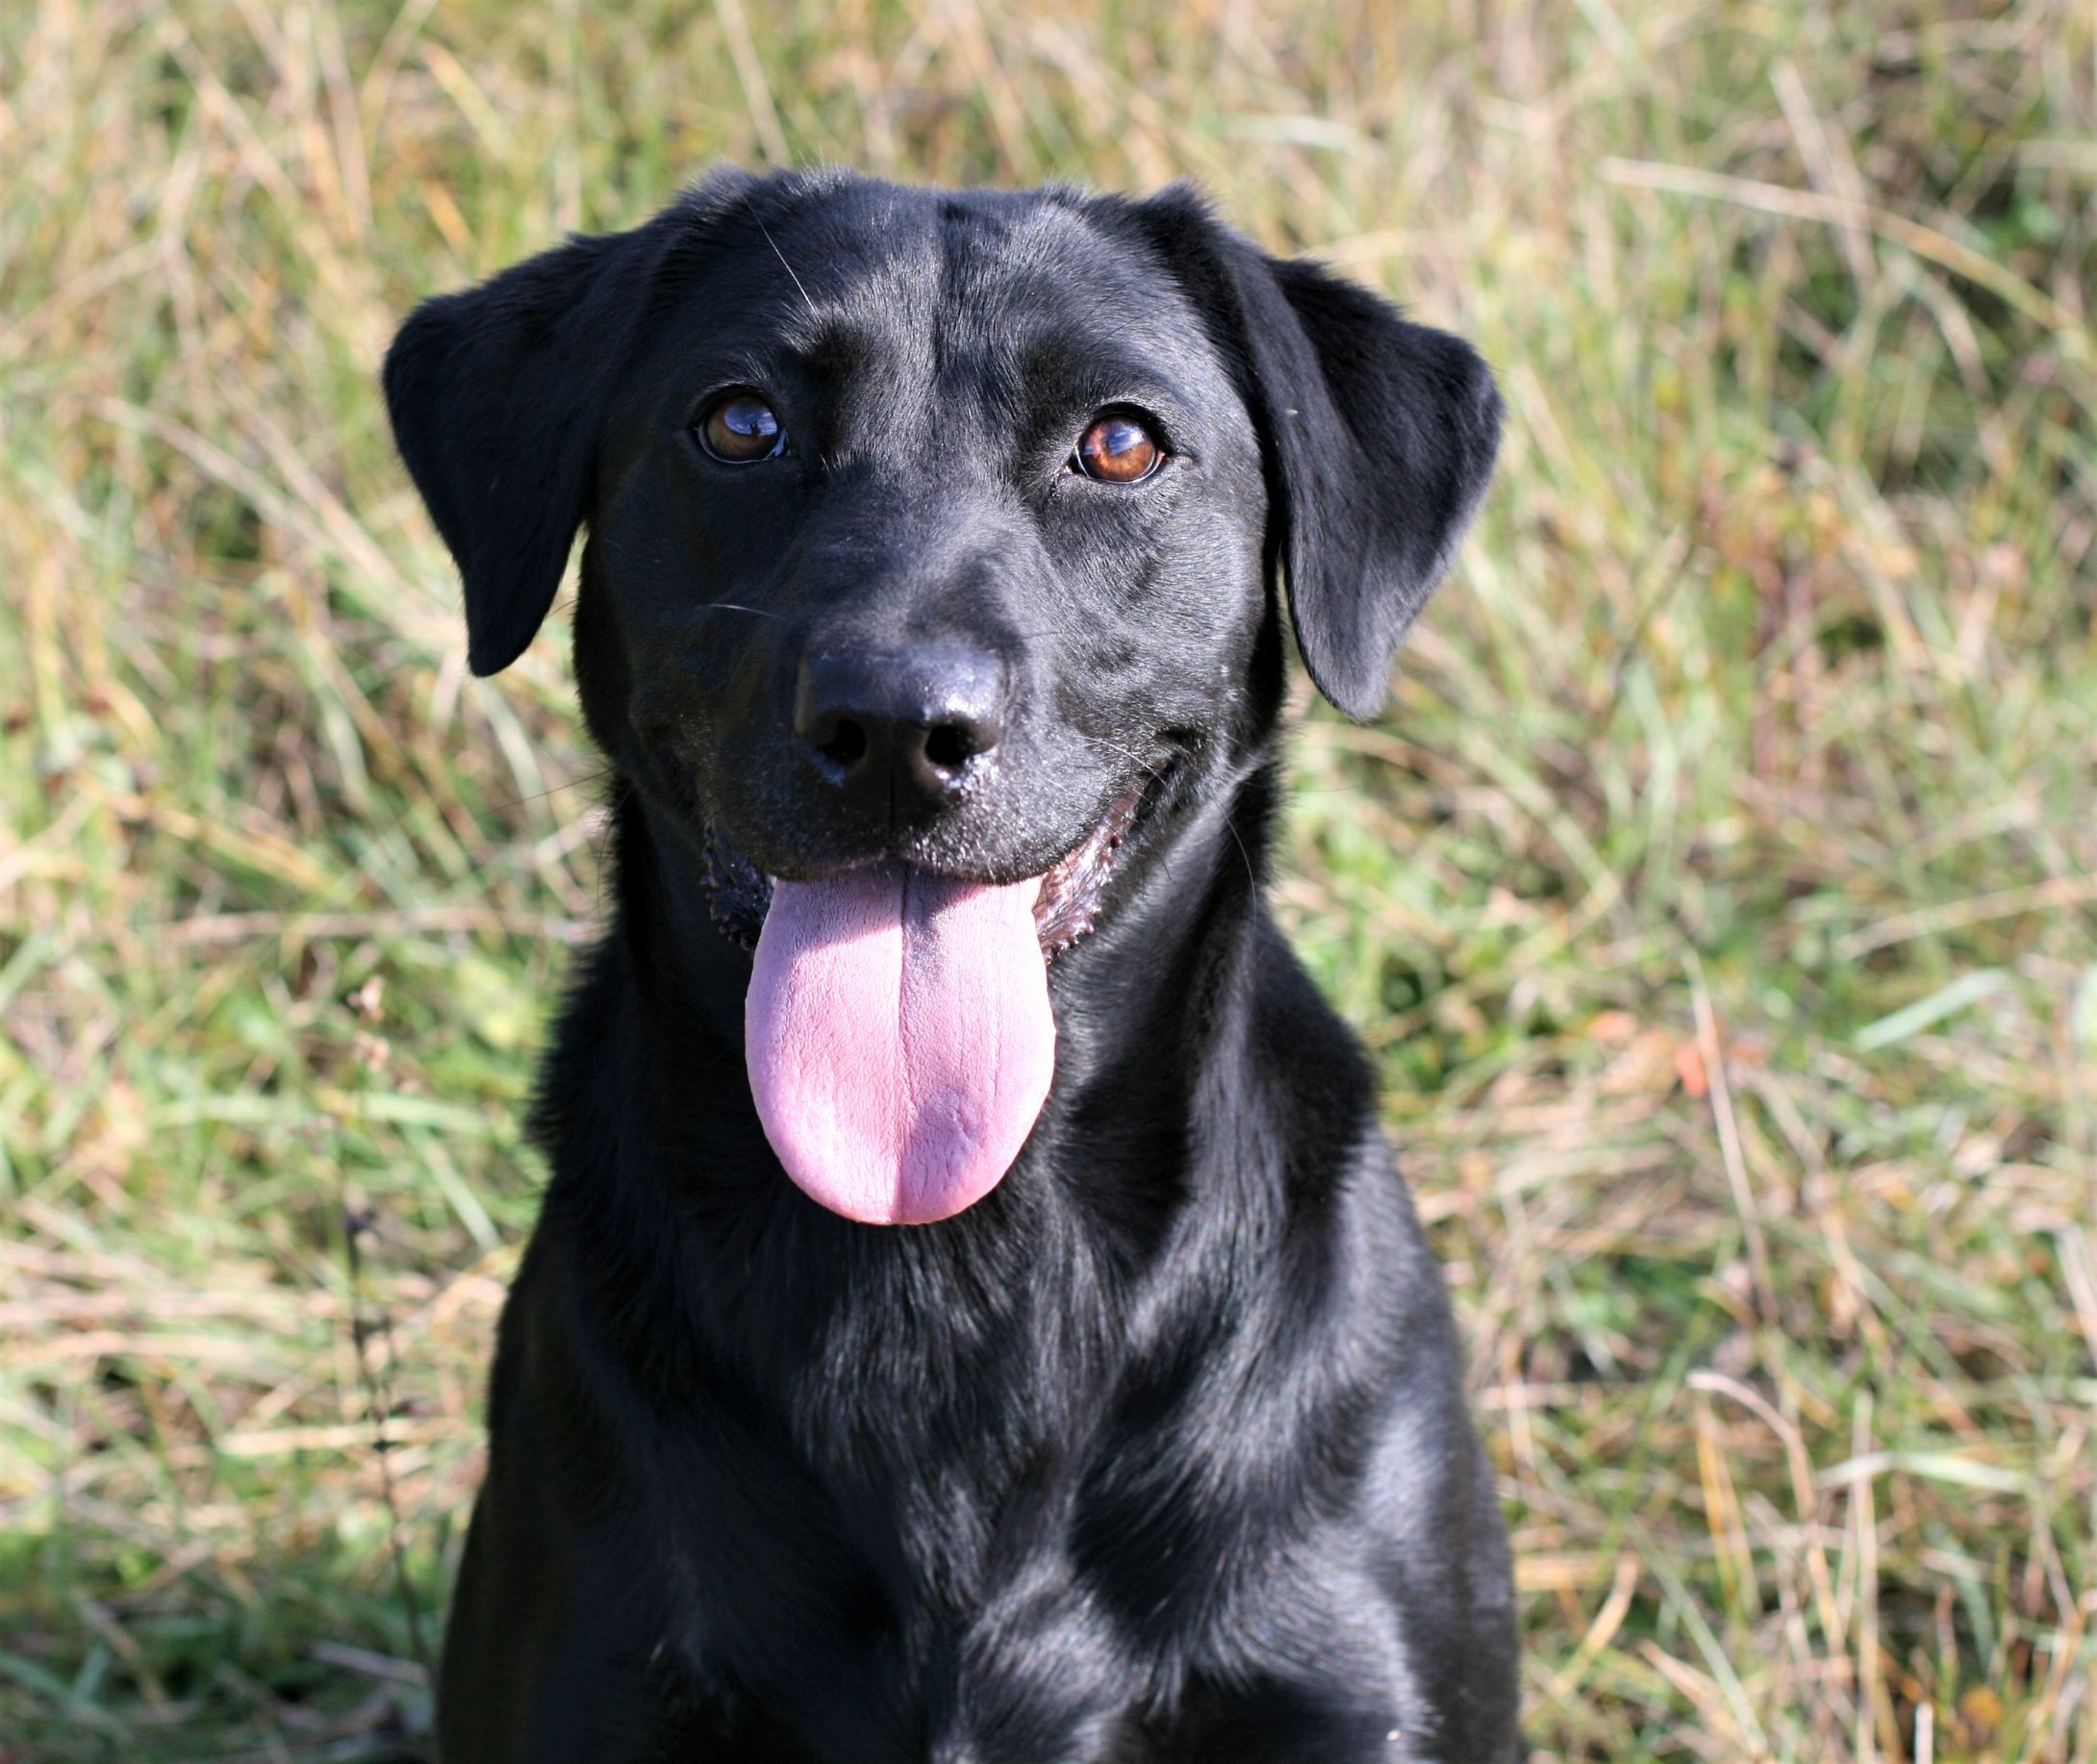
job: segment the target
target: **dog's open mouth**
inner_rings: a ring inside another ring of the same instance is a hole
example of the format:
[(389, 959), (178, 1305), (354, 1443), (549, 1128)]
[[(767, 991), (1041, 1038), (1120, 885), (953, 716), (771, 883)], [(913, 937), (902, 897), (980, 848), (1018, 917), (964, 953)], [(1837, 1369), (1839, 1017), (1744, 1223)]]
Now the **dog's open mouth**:
[(1005, 1174), (1033, 1127), (1053, 1078), (1055, 1027), (1048, 997), (1048, 963), (1093, 929), (1118, 852), (1146, 803), (1144, 787), (1128, 789), (1084, 840), (1043, 874), (1007, 885), (946, 876), (895, 861), (871, 865), (809, 882), (762, 877), (717, 829), (709, 831), (707, 886), (711, 909), (724, 932), (755, 947), (745, 1009), (745, 1053), (753, 1098), (768, 1137), (795, 1183), (828, 1209), (865, 1223), (925, 1223), (974, 1204)]
[[(1153, 793), (1148, 778), (1125, 790), (1089, 835), (1038, 879), (1038, 892), (1031, 905), (1039, 943), (1045, 958), (1051, 960), (1083, 938), (1093, 928), (1122, 844)], [(719, 931), (748, 951), (756, 949), (776, 884), (746, 861), (719, 826), (710, 822), (706, 833), (704, 885), (710, 914)]]
[(1038, 940), (1046, 958), (1051, 960), (1092, 930), (1120, 848), (1146, 802), (1149, 780), (1142, 780), (1125, 791), (1089, 836), (1044, 875), (1032, 908)]

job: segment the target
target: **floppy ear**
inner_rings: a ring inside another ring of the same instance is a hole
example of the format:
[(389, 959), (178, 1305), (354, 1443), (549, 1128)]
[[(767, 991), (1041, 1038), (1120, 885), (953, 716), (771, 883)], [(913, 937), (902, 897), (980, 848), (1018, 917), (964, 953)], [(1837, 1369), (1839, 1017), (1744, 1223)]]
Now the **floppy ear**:
[(1449, 334), (1409, 322), (1381, 298), (1307, 262), (1274, 259), (1215, 219), (1196, 194), (1177, 186), (1135, 207), (1134, 213), (1196, 303), (1235, 373), (1266, 459), (1270, 505), (1269, 558), (1285, 575), (1298, 644), (1316, 686), (1345, 714), (1366, 719), (1381, 709), (1394, 650), (1441, 577), (1491, 478), (1503, 406), (1488, 366), (1470, 345)]
[(505, 271), (475, 289), (428, 300), (411, 315), (391, 346), (382, 373), (386, 398), (399, 451), (464, 578), (470, 668), (477, 676), (498, 672), (520, 655), (547, 613), (587, 506), (605, 402), (631, 340), (666, 231), (661, 221), (619, 236), (582, 237)]

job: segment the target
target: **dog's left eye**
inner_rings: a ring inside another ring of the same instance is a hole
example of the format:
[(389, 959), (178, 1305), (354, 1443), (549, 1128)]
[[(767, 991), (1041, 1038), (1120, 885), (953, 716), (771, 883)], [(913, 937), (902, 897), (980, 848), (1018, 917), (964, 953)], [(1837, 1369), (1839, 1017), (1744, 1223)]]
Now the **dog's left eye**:
[(717, 398), (694, 429), (704, 450), (716, 459), (730, 464), (748, 464), (775, 456), (784, 450), (787, 434), (774, 409), (760, 395), (745, 389), (730, 391)]
[(1166, 456), (1162, 444), (1139, 416), (1127, 412), (1108, 412), (1095, 418), (1080, 436), (1071, 461), (1071, 467), (1097, 481), (1120, 484), (1136, 483), (1152, 475)]

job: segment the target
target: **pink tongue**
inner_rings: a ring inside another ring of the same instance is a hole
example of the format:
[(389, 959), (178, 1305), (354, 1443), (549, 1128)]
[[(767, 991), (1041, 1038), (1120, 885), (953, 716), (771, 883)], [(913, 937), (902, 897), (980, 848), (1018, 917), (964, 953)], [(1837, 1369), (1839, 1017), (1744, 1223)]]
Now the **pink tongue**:
[(979, 1199), (1004, 1175), (1032, 1128), (1052, 1076), (1055, 1034), (1032, 909), (1040, 879), (995, 887), (939, 878), (895, 864), (814, 883), (777, 883), (760, 936), (745, 1005), (746, 1058), (754, 1097), (768, 1137), (792, 1179), (818, 1202), (852, 1220), (871, 1223), (922, 1223), (951, 1216)]

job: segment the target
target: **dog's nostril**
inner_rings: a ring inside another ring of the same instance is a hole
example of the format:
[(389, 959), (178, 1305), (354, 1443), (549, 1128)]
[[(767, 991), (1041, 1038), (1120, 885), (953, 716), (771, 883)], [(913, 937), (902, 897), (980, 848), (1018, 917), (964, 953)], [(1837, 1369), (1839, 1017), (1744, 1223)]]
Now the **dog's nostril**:
[(933, 767), (943, 772), (958, 771), (979, 749), (975, 732), (966, 724), (951, 722), (935, 725), (928, 731), (924, 743), (924, 755)]
[(956, 801), (967, 791), (971, 769), (998, 744), (1004, 732), (1005, 679), (1002, 661), (994, 654), (932, 645), (899, 652), (848, 649), (811, 649), (800, 663), (793, 716), (796, 750), (827, 785), (863, 811), (894, 820), (922, 819)]
[(838, 718), (814, 744), (823, 758), (840, 767), (849, 768), (865, 756), (869, 744), (866, 730), (860, 722), (850, 718)]

